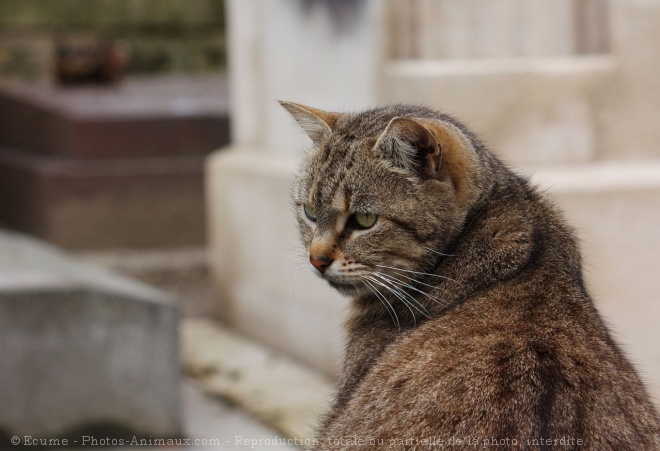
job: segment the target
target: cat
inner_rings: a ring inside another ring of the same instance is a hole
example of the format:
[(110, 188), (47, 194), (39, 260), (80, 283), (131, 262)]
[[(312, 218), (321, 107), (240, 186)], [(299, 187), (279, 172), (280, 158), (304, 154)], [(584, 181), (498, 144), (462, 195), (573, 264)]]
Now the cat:
[(660, 419), (641, 380), (604, 325), (585, 286), (578, 241), (558, 209), (525, 179), (510, 170), (456, 119), (425, 107), (401, 105), (380, 107), (357, 114), (332, 113), (289, 102), (280, 102), (312, 140), (313, 148), (305, 154), (293, 194), (300, 233), (313, 271), (340, 292), (352, 298), (346, 324), (346, 353), (336, 398), (318, 431), (317, 442), (319, 449), (480, 449), (494, 446), (501, 449), (660, 450)]

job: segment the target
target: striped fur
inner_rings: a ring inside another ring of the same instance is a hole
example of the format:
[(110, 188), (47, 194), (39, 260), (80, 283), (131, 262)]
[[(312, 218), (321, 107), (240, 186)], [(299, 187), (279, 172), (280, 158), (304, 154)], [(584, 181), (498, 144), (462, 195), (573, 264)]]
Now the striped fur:
[[(583, 281), (580, 253), (574, 234), (555, 207), (523, 178), (510, 171), (467, 129), (451, 117), (423, 107), (399, 105), (373, 109), (357, 114), (331, 113), (282, 102), (313, 140), (313, 147), (305, 154), (294, 193), (301, 236), (312, 261), (330, 284), (353, 298), (346, 326), (348, 346), (336, 401), (318, 431), (319, 449), (437, 449), (443, 447), (473, 449), (496, 445), (500, 449), (660, 450), (660, 420), (639, 377), (614, 341), (598, 314)], [(378, 214), (376, 225), (367, 229), (351, 226), (355, 212)], [(306, 203), (316, 216), (311, 220), (303, 210)]]

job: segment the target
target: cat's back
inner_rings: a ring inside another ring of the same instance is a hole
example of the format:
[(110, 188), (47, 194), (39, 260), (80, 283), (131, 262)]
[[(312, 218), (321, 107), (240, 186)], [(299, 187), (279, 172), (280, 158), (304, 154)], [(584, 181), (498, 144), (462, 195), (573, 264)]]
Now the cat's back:
[[(657, 417), (634, 370), (612, 342), (589, 300), (572, 286), (557, 286), (555, 290), (545, 290), (523, 281), (491, 288), (438, 317), (404, 333), (387, 348), (354, 391), (341, 419), (325, 429), (328, 436), (340, 437), (349, 432), (356, 436), (381, 438), (385, 443), (400, 445), (402, 449), (433, 449), (433, 442), (457, 449), (496, 444), (505, 449), (540, 449), (551, 440), (564, 440), (551, 444), (566, 449), (619, 450), (624, 449), (660, 449)], [(564, 290), (564, 295), (557, 297), (557, 290)]]

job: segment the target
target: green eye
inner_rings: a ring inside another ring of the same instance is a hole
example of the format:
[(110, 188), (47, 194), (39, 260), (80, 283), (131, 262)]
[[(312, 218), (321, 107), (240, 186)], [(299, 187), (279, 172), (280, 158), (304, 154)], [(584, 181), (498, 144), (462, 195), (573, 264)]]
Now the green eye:
[(359, 212), (354, 214), (355, 221), (360, 227), (365, 229), (370, 228), (376, 223), (378, 216), (372, 213), (361, 213)]
[(315, 222), (316, 220), (316, 213), (315, 208), (307, 204), (304, 204), (303, 207), (304, 212), (307, 218), (311, 221)]

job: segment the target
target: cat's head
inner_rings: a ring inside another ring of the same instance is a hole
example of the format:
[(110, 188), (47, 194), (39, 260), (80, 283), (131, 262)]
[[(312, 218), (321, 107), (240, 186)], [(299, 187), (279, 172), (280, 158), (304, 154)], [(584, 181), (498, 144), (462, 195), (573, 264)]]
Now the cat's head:
[(331, 113), (289, 102), (281, 102), (312, 140), (313, 146), (305, 155), (293, 194), (301, 236), (312, 270), (344, 294), (353, 296), (384, 288), (389, 285), (407, 283), (433, 268), (463, 224), (468, 210), (478, 197), (480, 173), (477, 155), (470, 137), (459, 125), (449, 118), (426, 108), (399, 105), (375, 109), (358, 114)]

